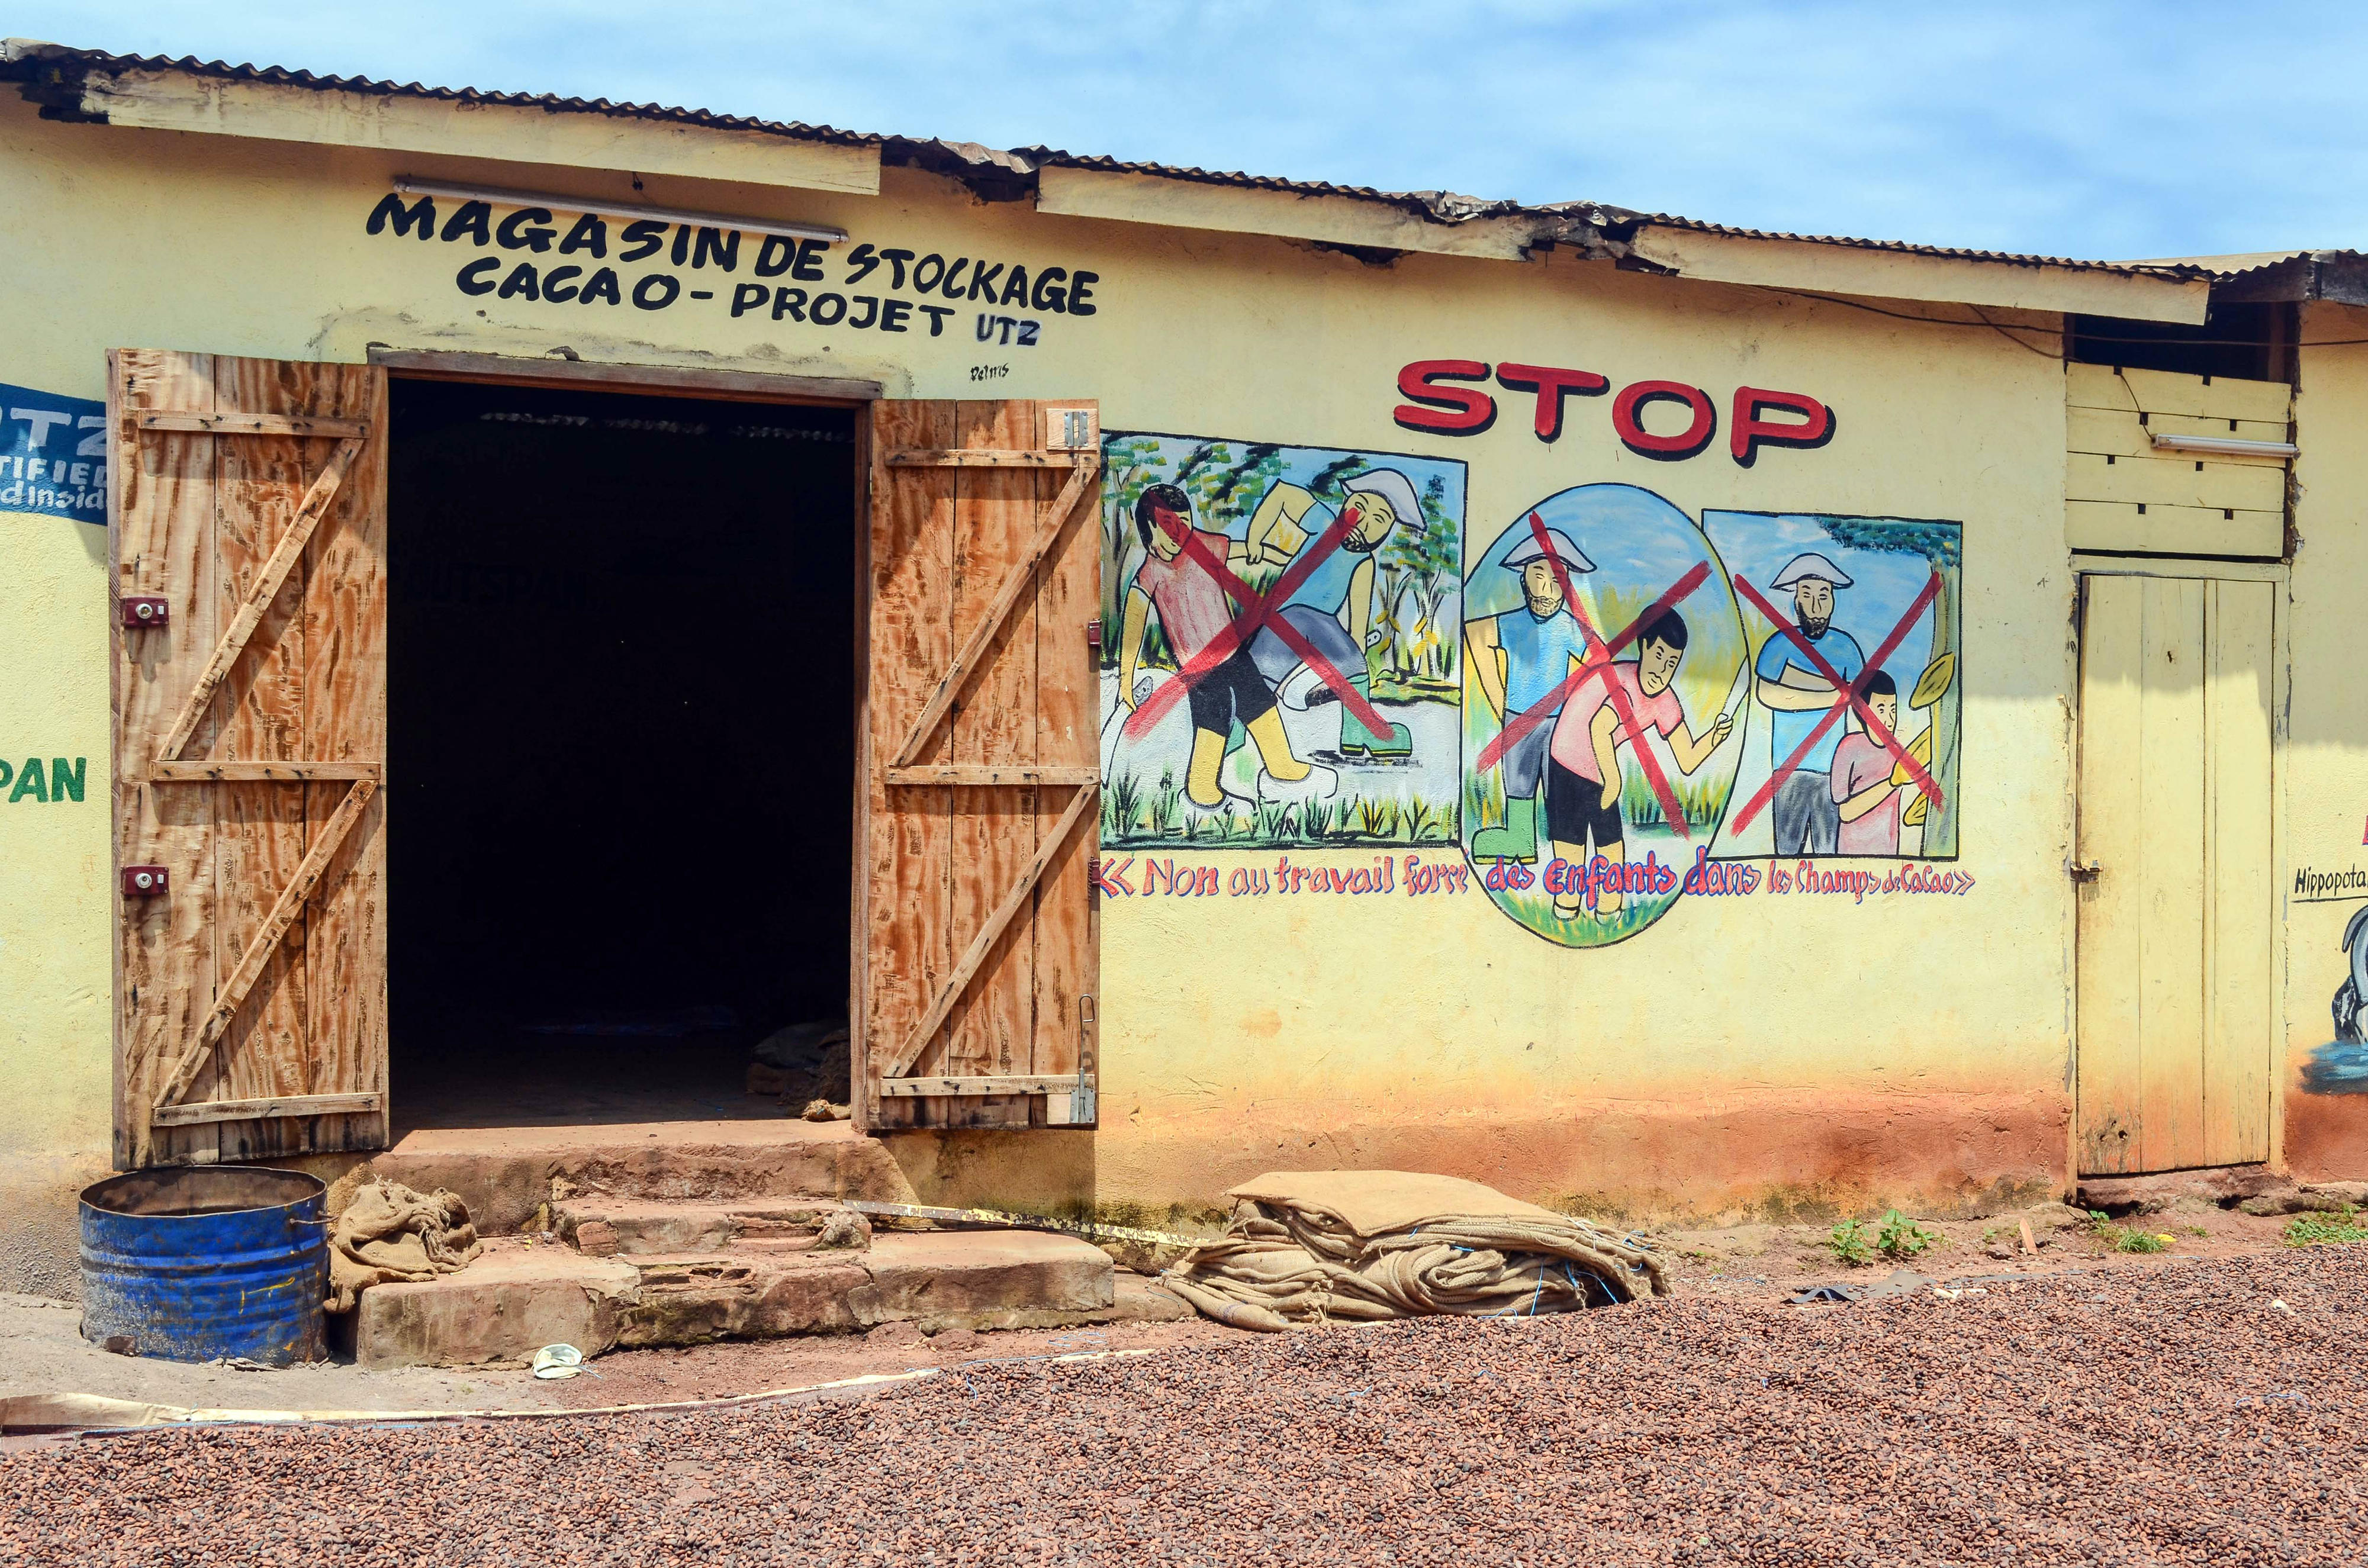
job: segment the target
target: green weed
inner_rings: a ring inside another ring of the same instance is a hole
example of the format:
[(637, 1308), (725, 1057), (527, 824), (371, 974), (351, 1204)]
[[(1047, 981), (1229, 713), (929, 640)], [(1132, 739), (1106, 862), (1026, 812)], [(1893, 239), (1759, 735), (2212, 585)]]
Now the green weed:
[(1896, 1208), (1886, 1211), (1883, 1217), (1875, 1245), (1886, 1256), (1903, 1262), (1918, 1256), (1941, 1242), (1941, 1234), (1910, 1220)]
[(1871, 1266), (1875, 1260), (1875, 1253), (1864, 1223), (1857, 1219), (1843, 1219), (1832, 1228), (1826, 1244), (1839, 1261), (1852, 1267)]
[(2368, 1228), (2360, 1224), (2356, 1210), (2347, 1204), (2341, 1210), (2334, 1212), (2306, 1212), (2294, 1215), (2284, 1229), (2283, 1238), (2287, 1245), (2298, 1247), (2368, 1241)]
[(2114, 1223), (2102, 1210), (2089, 1210), (2091, 1233), (2112, 1250), (2126, 1254), (2154, 1254), (2168, 1251), (2175, 1239), (2169, 1234), (2153, 1233)]

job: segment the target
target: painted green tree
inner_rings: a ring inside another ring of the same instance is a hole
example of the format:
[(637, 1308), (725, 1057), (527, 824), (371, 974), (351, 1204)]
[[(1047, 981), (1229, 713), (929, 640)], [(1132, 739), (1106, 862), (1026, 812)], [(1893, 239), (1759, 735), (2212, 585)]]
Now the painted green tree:
[[(1932, 631), (1926, 671), (1930, 673), (1944, 656), (1951, 659), (1943, 688), (1931, 704), (1931, 740), (1930, 771), (1948, 793), (1946, 801), (1929, 803), (1921, 846), (1926, 856), (1945, 857), (1957, 853), (1958, 793), (1957, 757), (1961, 732), (1962, 682), (1954, 666), (1961, 612), (1961, 528), (1955, 524), (1851, 517), (1825, 517), (1818, 519), (1830, 539), (1846, 549), (1918, 554), (1928, 561), (1941, 582), (1932, 605)], [(1903, 688), (1903, 707), (1911, 693)]]

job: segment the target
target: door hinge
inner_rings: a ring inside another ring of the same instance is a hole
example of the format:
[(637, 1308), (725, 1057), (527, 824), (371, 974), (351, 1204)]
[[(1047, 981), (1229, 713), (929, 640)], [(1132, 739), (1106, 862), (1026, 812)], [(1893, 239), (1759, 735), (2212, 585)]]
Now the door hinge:
[(2093, 882), (2100, 876), (2102, 869), (2099, 863), (2066, 860), (2065, 869), (2068, 877), (2075, 881), (2083, 883)]
[(1097, 618), (1088, 620), (1086, 624), (1086, 639), (1089, 647), (1099, 649), (1102, 644), (1103, 624), (1101, 619)]

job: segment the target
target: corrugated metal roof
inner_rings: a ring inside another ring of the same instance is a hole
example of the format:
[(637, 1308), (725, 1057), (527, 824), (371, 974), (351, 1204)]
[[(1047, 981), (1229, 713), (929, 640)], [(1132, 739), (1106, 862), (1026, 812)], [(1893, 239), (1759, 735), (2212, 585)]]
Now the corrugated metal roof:
[(1743, 228), (1583, 200), (1533, 205), (1440, 191), (1398, 191), (1073, 153), (1043, 146), (1001, 151), (969, 142), (871, 133), (678, 107), (569, 97), (444, 87), (184, 57), (120, 55), (29, 40), (9, 40), (0, 76), (24, 81), (26, 96), (71, 119), (79, 108), (81, 83), (90, 74), (164, 72), (338, 92), (536, 108), (554, 113), (598, 114), (844, 144), (879, 146), (885, 161), (974, 171), (1016, 197), (1040, 168), (1050, 165), (1316, 197), (1336, 197), (1383, 203), (1445, 226), (1497, 217), (1536, 219), (1542, 238), (1623, 238), (1641, 226), (1659, 226), (1745, 239), (1831, 245), (1973, 262), (2182, 278), (2231, 276), (2220, 267), (2230, 261), (2269, 265), (2307, 253), (2266, 253), (2259, 257), (2180, 258), (2161, 261), (2115, 262)]
[(2232, 255), (2144, 259), (2126, 263), (2130, 267), (2150, 269), (2184, 269), (2218, 278), (2231, 278), (2300, 260), (2333, 254), (2297, 250), (2236, 254)]
[(306, 71), (178, 57), (120, 55), (27, 40), (10, 40), (8, 63), (49, 64), (80, 73), (173, 72), (217, 79), (253, 82), (367, 95), (416, 97), (459, 103), (534, 108), (558, 113), (589, 113), (761, 132), (843, 144), (876, 144), (883, 138), (836, 129), (675, 107), (557, 96), (439, 87), (363, 77), (323, 75)]

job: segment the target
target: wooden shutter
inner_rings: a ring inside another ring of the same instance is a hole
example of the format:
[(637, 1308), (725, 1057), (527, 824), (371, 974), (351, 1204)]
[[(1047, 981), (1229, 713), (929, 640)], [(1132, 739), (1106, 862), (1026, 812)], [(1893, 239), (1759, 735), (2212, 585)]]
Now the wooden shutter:
[(1094, 403), (1017, 402), (885, 402), (872, 404), (862, 893), (857, 1090), (868, 1127), (1092, 1125), (1096, 943), (1089, 880), (1097, 799), (1096, 662), (1087, 626), (1099, 614), (1099, 433)]
[[(375, 368), (121, 349), (110, 355), (108, 392), (111, 529), (119, 611), (113, 618), (118, 947), (116, 1157), (121, 1165), (217, 1162), (384, 1145), (387, 1139), (383, 798), (380, 793), (386, 724), (385, 381)], [(169, 607), (165, 624), (126, 628), (120, 599), (158, 595)], [(142, 896), (124, 870), (162, 866), (168, 892)]]

